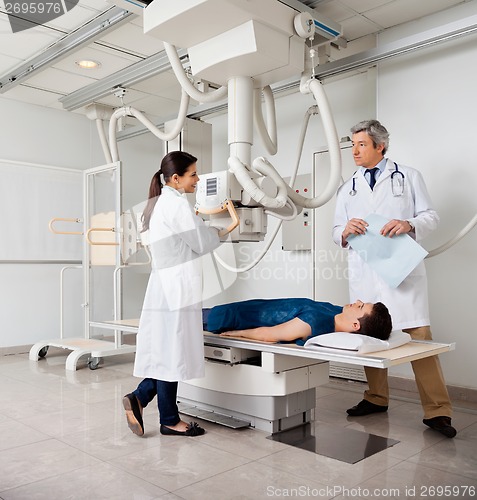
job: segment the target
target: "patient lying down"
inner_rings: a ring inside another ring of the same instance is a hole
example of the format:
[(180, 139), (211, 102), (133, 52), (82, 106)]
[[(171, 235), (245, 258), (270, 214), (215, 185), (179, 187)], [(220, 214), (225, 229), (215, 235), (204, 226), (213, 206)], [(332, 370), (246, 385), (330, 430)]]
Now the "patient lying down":
[(343, 332), (356, 333), (384, 340), (389, 338), (392, 328), (391, 316), (386, 306), (379, 302), (373, 304), (360, 301), (342, 307), (305, 298), (286, 298), (282, 299), (257, 299), (220, 305), (203, 310), (203, 325), (205, 330), (225, 336), (230, 336), (268, 342), (295, 342), (299, 345), (303, 345), (309, 338), (333, 332)]

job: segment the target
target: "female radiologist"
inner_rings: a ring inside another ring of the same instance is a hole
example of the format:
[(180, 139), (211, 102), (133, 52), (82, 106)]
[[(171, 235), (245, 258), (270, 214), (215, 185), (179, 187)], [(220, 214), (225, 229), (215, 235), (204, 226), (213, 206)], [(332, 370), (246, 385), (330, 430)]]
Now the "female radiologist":
[[(156, 396), (160, 415), (160, 433), (166, 435), (199, 436), (205, 432), (195, 421), (188, 424), (180, 419), (176, 402), (178, 381), (204, 377), (204, 354), (202, 330), (202, 277), (199, 257), (218, 247), (220, 243), (218, 229), (206, 226), (202, 219), (196, 215), (183, 193), (194, 193), (199, 178), (196, 169), (196, 157), (184, 152), (176, 151), (168, 153), (163, 159), (160, 170), (152, 177), (147, 204), (143, 214), (143, 230), (149, 229), (149, 235), (152, 258), (152, 267), (139, 324), (134, 371), (134, 376), (144, 379), (133, 392), (122, 398), (129, 427), (133, 433), (140, 436), (144, 435), (143, 410)], [(161, 185), (161, 174), (164, 178), (165, 186)]]

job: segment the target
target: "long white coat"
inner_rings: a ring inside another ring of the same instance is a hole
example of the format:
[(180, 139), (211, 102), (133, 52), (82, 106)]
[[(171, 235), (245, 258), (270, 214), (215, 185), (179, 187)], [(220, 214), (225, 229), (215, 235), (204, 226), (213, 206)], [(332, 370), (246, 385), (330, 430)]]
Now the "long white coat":
[[(437, 227), (439, 218), (434, 209), (421, 173), (409, 167), (398, 165), (399, 170), (404, 174), (404, 192), (402, 196), (393, 196), (391, 189), (391, 175), (395, 168), (394, 163), (388, 159), (384, 170), (372, 190), (363, 174), (364, 170), (360, 169), (354, 174), (356, 195), (351, 197), (352, 178), (345, 182), (338, 191), (333, 231), (333, 240), (341, 246), (341, 235), (348, 221), (353, 218), (365, 219), (371, 212), (389, 219), (409, 220), (415, 227), (415, 237), (417, 241), (421, 240)], [(368, 302), (382, 301), (389, 309), (393, 322), (393, 329), (413, 328), (430, 324), (428, 304), (427, 280), (425, 266), (422, 261), (397, 288), (391, 288), (348, 246), (349, 293), (351, 303), (358, 299)]]
[(217, 229), (208, 227), (204, 223), (194, 212), (187, 199), (174, 189), (165, 186), (155, 205), (150, 221), (149, 236), (152, 259), (152, 269), (146, 292), (139, 325), (134, 371), (134, 376), (169, 381), (178, 381), (204, 377), (204, 353), (202, 329), (202, 270), (200, 257), (218, 247), (220, 242)]

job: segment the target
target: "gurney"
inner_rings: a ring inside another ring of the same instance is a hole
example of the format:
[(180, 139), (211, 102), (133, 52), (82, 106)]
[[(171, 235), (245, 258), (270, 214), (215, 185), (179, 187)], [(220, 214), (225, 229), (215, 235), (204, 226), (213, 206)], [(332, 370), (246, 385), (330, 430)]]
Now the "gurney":
[[(389, 367), (454, 350), (456, 343), (441, 343), (430, 341), (412, 341), (395, 348), (363, 354), (356, 350), (314, 346), (310, 348), (293, 344), (259, 342), (235, 337), (223, 337), (204, 330), (205, 377), (180, 383), (178, 396), (180, 401), (179, 408), (182, 413), (235, 428), (250, 426), (272, 433), (282, 431), (311, 421), (316, 404), (316, 387), (329, 382), (329, 361), (384, 369)], [(137, 334), (139, 319), (102, 322), (96, 326), (114, 331), (119, 330)]]

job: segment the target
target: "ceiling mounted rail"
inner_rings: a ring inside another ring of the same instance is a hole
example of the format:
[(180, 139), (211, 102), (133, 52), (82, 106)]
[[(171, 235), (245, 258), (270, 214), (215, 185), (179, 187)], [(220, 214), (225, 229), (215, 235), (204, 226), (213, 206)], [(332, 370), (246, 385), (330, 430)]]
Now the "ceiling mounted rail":
[[(171, 69), (171, 66), (168, 58), (164, 51), (135, 63), (128, 67), (98, 81), (80, 89), (59, 99), (65, 110), (72, 111), (110, 95), (119, 87), (128, 88), (135, 84)], [(186, 51), (183, 49), (177, 52), (182, 61), (186, 56)]]
[(94, 41), (99, 35), (112, 28), (116, 28), (122, 23), (130, 20), (130, 16), (135, 16), (130, 11), (114, 7), (104, 12), (86, 24), (56, 42), (39, 55), (28, 60), (7, 73), (0, 76), (0, 93), (4, 93), (29, 78), (36, 72), (51, 67), (52, 63), (58, 61), (69, 54), (71, 51), (76, 50)]
[(411, 36), (404, 38), (392, 43), (382, 45), (376, 48), (331, 62), (317, 67), (315, 73), (320, 80), (345, 73), (353, 70), (372, 65), (380, 61), (412, 52), (416, 50), (431, 47), (434, 45), (477, 33), (477, 16), (473, 16), (462, 19), (461, 21), (455, 22)]

